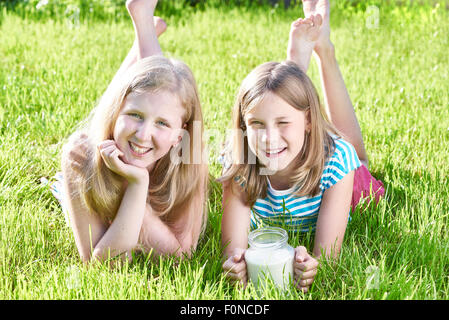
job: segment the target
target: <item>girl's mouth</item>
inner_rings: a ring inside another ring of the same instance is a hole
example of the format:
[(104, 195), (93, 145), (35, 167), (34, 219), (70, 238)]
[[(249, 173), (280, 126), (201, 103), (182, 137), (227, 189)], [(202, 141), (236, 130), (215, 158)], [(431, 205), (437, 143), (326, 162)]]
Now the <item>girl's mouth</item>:
[(141, 157), (149, 153), (153, 148), (151, 148), (140, 146), (130, 141), (128, 141), (131, 151), (132, 154), (137, 157)]
[(274, 158), (279, 156), (284, 153), (284, 152), (287, 148), (286, 147), (284, 148), (276, 149), (268, 151), (265, 151), (265, 154), (267, 158)]

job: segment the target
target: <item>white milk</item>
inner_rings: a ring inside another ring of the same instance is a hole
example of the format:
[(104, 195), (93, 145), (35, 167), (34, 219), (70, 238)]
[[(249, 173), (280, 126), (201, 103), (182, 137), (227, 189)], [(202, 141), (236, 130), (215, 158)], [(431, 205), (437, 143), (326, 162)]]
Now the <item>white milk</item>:
[(257, 289), (259, 285), (259, 280), (264, 283), (266, 276), (269, 276), (277, 286), (283, 289), (286, 289), (289, 283), (290, 279), (293, 279), (293, 272), (294, 250), (289, 250), (291, 249), (286, 247), (281, 249), (268, 249), (254, 250), (248, 249), (245, 254), (245, 259), (247, 267), (248, 276)]
[(294, 250), (287, 242), (288, 236), (285, 230), (275, 227), (265, 227), (253, 231), (249, 234), (248, 239), (250, 247), (245, 254), (245, 259), (247, 266), (247, 270), (250, 281), (258, 288), (260, 282), (264, 283), (267, 277), (271, 278), (275, 285), (283, 289), (287, 288), (290, 281), (293, 277), (293, 272)]

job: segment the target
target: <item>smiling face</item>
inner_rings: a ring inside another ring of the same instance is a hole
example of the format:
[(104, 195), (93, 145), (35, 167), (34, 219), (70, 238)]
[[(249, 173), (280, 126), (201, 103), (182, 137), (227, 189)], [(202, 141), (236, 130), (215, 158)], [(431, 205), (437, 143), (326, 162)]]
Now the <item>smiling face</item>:
[(257, 156), (258, 160), (270, 170), (279, 173), (287, 174), (291, 170), (289, 165), (294, 164), (293, 160), (299, 155), (304, 143), (304, 139), (305, 133), (309, 128), (305, 112), (294, 108), (278, 96), (271, 92), (267, 92), (261, 102), (256, 106), (247, 112), (244, 118), (247, 129), (248, 141), (249, 146), (253, 153)]
[(113, 137), (118, 147), (125, 154), (121, 158), (125, 163), (152, 170), (156, 162), (168, 153), (173, 145), (179, 142), (182, 136), (181, 131), (183, 124), (183, 116), (185, 111), (180, 102), (177, 96), (167, 91), (158, 91), (156, 92), (137, 93), (133, 92), (126, 97), (122, 110), (121, 110), (114, 127)]

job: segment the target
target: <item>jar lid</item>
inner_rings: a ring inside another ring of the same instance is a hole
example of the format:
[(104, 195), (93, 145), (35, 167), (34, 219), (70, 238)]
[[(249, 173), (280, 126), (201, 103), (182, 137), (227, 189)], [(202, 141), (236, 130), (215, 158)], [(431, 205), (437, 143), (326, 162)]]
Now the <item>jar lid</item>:
[(287, 233), (284, 229), (277, 227), (263, 227), (253, 231), (249, 233), (248, 238), (248, 242), (251, 247), (259, 249), (275, 249), (283, 247), (287, 244), (288, 237)]

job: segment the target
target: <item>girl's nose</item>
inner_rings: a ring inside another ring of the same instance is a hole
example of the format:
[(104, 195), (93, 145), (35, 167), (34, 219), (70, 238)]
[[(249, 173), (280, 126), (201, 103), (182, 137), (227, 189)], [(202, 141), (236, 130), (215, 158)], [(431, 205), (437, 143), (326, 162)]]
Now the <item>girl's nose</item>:
[(146, 142), (151, 141), (152, 143), (154, 132), (154, 126), (150, 123), (146, 123), (144, 122), (138, 127), (136, 132), (135, 135), (141, 142)]
[(277, 129), (273, 128), (271, 128), (267, 126), (265, 129), (259, 130), (261, 131), (260, 136), (261, 140), (260, 141), (264, 144), (268, 146), (275, 145), (279, 139), (279, 133)]

